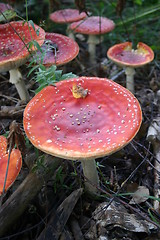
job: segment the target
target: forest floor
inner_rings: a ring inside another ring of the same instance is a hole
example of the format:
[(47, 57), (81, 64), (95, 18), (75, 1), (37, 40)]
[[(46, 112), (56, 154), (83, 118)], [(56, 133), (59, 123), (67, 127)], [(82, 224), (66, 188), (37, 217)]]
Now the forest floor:
[[(97, 197), (89, 196), (82, 190), (83, 186), (83, 175), (80, 163), (62, 160), (56, 166), (52, 166), (55, 171), (47, 176), (41, 161), (44, 156), (43, 153), (37, 150), (26, 140), (26, 148), (23, 155), (23, 165), (20, 173), (16, 181), (3, 197), (3, 202), (0, 212), (0, 228), (5, 231), (1, 231), (0, 239), (25, 239), (29, 240), (38, 239), (73, 239), (77, 240), (82, 239), (131, 240), (138, 240), (142, 239), (147, 240), (160, 239), (160, 208), (159, 204), (160, 198), (157, 199), (158, 208), (154, 209), (155, 200), (154, 197), (155, 193), (160, 187), (160, 182), (155, 182), (155, 177), (157, 173), (155, 167), (160, 160), (156, 154), (160, 149), (160, 140), (158, 136), (156, 140), (149, 142), (147, 138), (148, 129), (155, 119), (157, 126), (157, 130), (160, 134), (159, 128), (160, 124), (159, 120), (160, 110), (159, 106), (160, 100), (158, 93), (160, 85), (159, 81), (160, 77), (160, 63), (156, 62), (152, 62), (151, 64), (136, 70), (135, 81), (135, 95), (140, 102), (143, 114), (143, 121), (139, 132), (132, 142), (128, 144), (125, 148), (109, 157), (101, 158), (97, 160), (100, 180), (100, 191)], [(8, 82), (9, 74), (4, 72), (0, 77), (0, 134), (8, 134), (10, 124), (15, 119), (23, 131), (23, 113), (26, 103), (20, 102), (14, 86)], [(62, 68), (64, 73), (73, 72), (80, 76), (96, 76), (110, 78), (114, 76), (117, 82), (125, 87), (125, 76), (123, 72), (117, 77), (115, 77), (122, 70), (109, 61), (102, 52), (103, 57), (98, 56), (99, 65), (94, 66), (90, 66), (87, 60), (88, 56), (85, 45), (81, 45), (79, 57)], [(28, 72), (27, 66), (22, 66), (21, 71), (31, 97), (34, 97), (34, 91), (37, 87), (37, 83), (27, 76)], [(47, 167), (50, 166), (50, 157), (45, 155), (45, 163)], [(80, 64), (80, 60), (84, 67), (82, 71)]]
[[(9, 72), (0, 73), (0, 135), (8, 136), (11, 123), (15, 120), (25, 136), (25, 145), (22, 152), (23, 158), (22, 168), (15, 182), (0, 199), (0, 240), (32, 240), (37, 239), (60, 240), (160, 240), (160, 183), (159, 179), (160, 169), (160, 75), (160, 62), (156, 58), (151, 63), (141, 68), (136, 68), (135, 81), (135, 95), (140, 103), (143, 117), (141, 127), (137, 135), (126, 147), (111, 155), (96, 160), (100, 182), (99, 193), (95, 196), (91, 196), (86, 193), (84, 187), (84, 178), (80, 162), (74, 162), (56, 158), (38, 150), (28, 141), (23, 128), (23, 113), (27, 103), (20, 100), (14, 85), (9, 84)], [(150, 18), (149, 12), (144, 18), (136, 17), (135, 4), (132, 8), (132, 1), (128, 1), (126, 10), (130, 27), (126, 30), (120, 23), (109, 39), (106, 35), (105, 42), (97, 46), (96, 53), (97, 64), (90, 66), (86, 40), (80, 35), (77, 39), (80, 49), (78, 56), (71, 62), (61, 67), (57, 67), (65, 73), (71, 72), (79, 76), (96, 76), (111, 79), (125, 87), (125, 75), (123, 70), (107, 59), (106, 54), (107, 48), (116, 42), (126, 41), (126, 34), (131, 33), (131, 39), (145, 39), (147, 44), (158, 48), (159, 15), (156, 11)], [(65, 34), (65, 27), (54, 25), (45, 18), (48, 13), (46, 5), (48, 1), (42, 1), (44, 6), (35, 4), (36, 1), (31, 1), (28, 11), (34, 22), (44, 24), (47, 30)], [(27, 64), (20, 69), (31, 99), (39, 85), (33, 79), (35, 71), (28, 77), (29, 68)], [(110, 11), (112, 4), (105, 4), (113, 1), (104, 1), (105, 12), (107, 17), (111, 16), (113, 20), (119, 20), (114, 11)], [(17, 0), (18, 11), (25, 18), (26, 10), (21, 2)], [(92, 9), (97, 12), (96, 6), (101, 7), (103, 1), (97, 1), (93, 4), (90, 0)], [(49, 1), (55, 4), (62, 2), (67, 8), (69, 3), (80, 2), (84, 1), (56, 1)], [(130, 13), (136, 18), (130, 21)], [(152, 132), (148, 135), (148, 131), (153, 125)], [(141, 10), (145, 10), (142, 3)], [(15, 1), (5, 1), (11, 3)], [(121, 3), (126, 1), (116, 1)]]

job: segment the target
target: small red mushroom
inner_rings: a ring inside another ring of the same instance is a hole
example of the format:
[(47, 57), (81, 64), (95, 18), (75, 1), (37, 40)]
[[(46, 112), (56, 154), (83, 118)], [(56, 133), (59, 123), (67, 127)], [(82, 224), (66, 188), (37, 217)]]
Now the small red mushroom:
[(140, 67), (150, 62), (154, 59), (154, 53), (150, 47), (145, 44), (141, 42), (140, 41), (137, 45), (137, 49), (136, 50), (132, 49), (132, 43), (130, 42), (127, 42), (123, 43), (117, 44), (109, 48), (109, 49), (107, 53), (108, 58), (110, 59), (117, 64), (125, 68), (126, 80), (126, 85), (127, 89), (134, 93), (134, 76), (135, 72), (134, 68)]
[(83, 12), (79, 13), (79, 10), (75, 9), (64, 9), (62, 10), (58, 10), (50, 14), (50, 20), (54, 21), (52, 22), (61, 23), (70, 23), (78, 21), (83, 19), (88, 16), (85, 14), (87, 13)]
[(111, 20), (105, 17), (96, 16), (92, 16), (77, 22), (72, 23), (69, 27), (72, 30), (77, 33), (85, 34), (88, 35), (88, 49), (90, 56), (90, 62), (93, 64), (97, 63), (96, 62), (96, 44), (100, 43), (99, 42), (99, 40), (96, 36), (101, 35), (109, 32), (113, 30), (115, 26), (114, 22)]
[[(81, 12), (80, 14), (79, 10), (75, 9), (65, 9), (61, 10), (58, 10), (50, 14), (50, 20), (56, 23), (60, 23), (62, 24), (67, 23), (67, 24), (75, 22), (83, 19), (87, 17), (87, 14), (85, 12)], [(69, 30), (67, 26), (68, 36), (70, 37), (74, 39), (74, 37), (73, 35)]]
[(95, 159), (101, 157), (111, 154), (121, 149), (132, 140), (138, 131), (142, 120), (142, 115), (140, 106), (137, 99), (126, 89), (118, 84), (108, 79), (93, 77), (80, 77), (59, 82), (54, 86), (48, 86), (38, 93), (28, 104), (25, 108), (23, 122), (26, 134), (33, 145), (39, 149), (49, 154), (62, 158), (73, 160), (80, 160), (83, 167), (84, 175), (89, 181), (86, 182), (86, 189), (90, 192), (95, 191), (95, 186), (99, 185), (97, 172), (95, 163)]
[(10, 73), (10, 77), (9, 82), (13, 83), (17, 89), (18, 92), (21, 99), (22, 100), (29, 100), (29, 95), (26, 88), (21, 74), (18, 69), (18, 67), (25, 63), (30, 54), (30, 52), (36, 50), (36, 49), (33, 45), (29, 50), (29, 43), (34, 40), (35, 41), (41, 46), (43, 44), (45, 37), (45, 33), (43, 29), (38, 26), (34, 24), (34, 28), (28, 23), (26, 22), (21, 21), (17, 22), (12, 22), (4, 24), (0, 24), (0, 72), (9, 71)]
[(44, 64), (47, 68), (48, 67), (52, 65), (56, 65), (57, 66), (65, 64), (71, 61), (78, 55), (79, 51), (79, 47), (77, 43), (72, 39), (68, 37), (61, 34), (53, 33), (46, 33), (45, 37), (45, 41), (41, 48), (42, 49), (42, 53), (38, 52), (36, 54), (43, 56), (44, 53), (43, 62), (43, 66)]
[[(17, 149), (12, 149), (10, 157), (8, 172), (7, 179), (5, 187), (5, 191), (13, 184), (17, 177), (21, 169), (22, 165), (22, 159), (21, 152)], [(7, 166), (8, 158), (8, 153), (6, 152), (7, 146), (7, 141), (5, 137), (4, 136), (0, 136), (0, 195), (2, 195), (3, 191), (5, 178)]]

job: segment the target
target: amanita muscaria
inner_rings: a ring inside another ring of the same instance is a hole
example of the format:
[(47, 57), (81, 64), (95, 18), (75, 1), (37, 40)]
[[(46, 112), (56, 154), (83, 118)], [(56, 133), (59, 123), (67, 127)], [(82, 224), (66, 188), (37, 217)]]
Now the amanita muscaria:
[(52, 22), (61, 23), (70, 23), (78, 21), (83, 19), (87, 16), (85, 12), (81, 12), (80, 14), (79, 10), (75, 9), (73, 9), (67, 8), (69, 9), (64, 9), (58, 10), (50, 14), (50, 20), (54, 21)]
[(93, 77), (80, 77), (59, 82), (54, 86), (49, 86), (40, 91), (28, 104), (25, 108), (23, 122), (26, 134), (34, 146), (47, 153), (55, 156), (71, 160), (80, 160), (82, 164), (84, 175), (88, 181), (86, 181), (86, 190), (93, 193), (95, 190), (95, 186), (99, 186), (98, 174), (96, 168), (95, 159), (101, 157), (112, 154), (122, 148), (131, 141), (138, 131), (140, 127), (142, 119), (142, 112), (138, 101), (128, 90), (116, 83), (108, 79)]
[[(16, 149), (12, 149), (10, 157), (8, 172), (7, 179), (5, 187), (5, 191), (13, 184), (17, 177), (21, 169), (22, 165), (22, 158), (20, 150)], [(8, 158), (7, 145), (7, 141), (5, 137), (4, 136), (0, 136), (0, 196), (3, 192), (3, 190), (5, 178), (7, 166)]]
[[(44, 58), (39, 60), (43, 60), (43, 65), (47, 67), (54, 65), (58, 66), (61, 65), (65, 64), (71, 61), (78, 55), (79, 51), (79, 47), (77, 43), (72, 39), (68, 37), (61, 34), (55, 33), (46, 33), (45, 37), (45, 41), (41, 48), (42, 50), (42, 54), (41, 52), (37, 52), (36, 55), (38, 58)], [(44, 57), (43, 55), (44, 53)]]
[[(22, 100), (29, 100), (29, 96), (26, 88), (21, 74), (18, 69), (18, 67), (25, 63), (27, 59), (32, 51), (36, 50), (35, 46), (30, 44), (32, 41), (36, 41), (40, 46), (43, 44), (45, 38), (45, 34), (44, 30), (35, 24), (34, 25), (34, 29), (33, 26), (28, 22), (19, 21), (17, 22), (12, 22), (4, 24), (0, 24), (0, 72), (10, 71), (10, 77), (9, 82), (13, 83), (17, 89), (18, 92), (21, 99)], [(29, 49), (29, 42), (31, 47)]]
[(126, 85), (127, 89), (134, 93), (134, 80), (135, 68), (145, 65), (150, 62), (154, 59), (154, 53), (151, 48), (147, 45), (141, 42), (140, 41), (137, 45), (137, 49), (135, 51), (132, 47), (132, 43), (130, 42), (125, 42), (123, 43), (117, 44), (113, 46), (107, 51), (107, 55), (109, 59), (110, 59), (117, 64), (125, 68), (126, 80)]
[[(87, 14), (85, 12), (81, 12), (81, 14), (78, 9), (74, 9), (66, 8), (68, 9), (64, 9), (58, 10), (50, 14), (50, 20), (56, 23), (63, 24), (67, 24), (75, 22), (83, 19), (87, 17)], [(73, 37), (72, 31), (71, 33), (68, 27), (67, 28), (68, 36), (74, 39), (74, 35)]]
[(100, 38), (97, 37), (99, 36), (112, 31), (115, 27), (115, 25), (113, 21), (105, 17), (96, 16), (92, 16), (87, 18), (86, 19), (75, 22), (70, 25), (69, 28), (76, 33), (80, 33), (83, 34), (88, 35), (88, 41), (87, 39), (88, 45), (88, 50), (90, 57), (90, 61), (93, 65), (94, 64), (96, 63), (96, 45), (100, 42)]

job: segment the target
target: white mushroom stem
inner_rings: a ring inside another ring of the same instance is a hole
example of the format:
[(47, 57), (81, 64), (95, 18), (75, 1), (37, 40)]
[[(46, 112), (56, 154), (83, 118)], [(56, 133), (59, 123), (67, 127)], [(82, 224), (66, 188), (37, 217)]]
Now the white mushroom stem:
[(91, 64), (96, 64), (96, 46), (99, 42), (99, 40), (96, 35), (89, 35), (87, 43), (88, 43), (88, 49), (90, 61)]
[(98, 190), (97, 187), (99, 187), (99, 179), (97, 170), (96, 165), (95, 159), (90, 159), (92, 160), (81, 160), (81, 164), (83, 169), (83, 173), (85, 178), (85, 190), (90, 193), (93, 194), (94, 194), (99, 191)]
[(15, 86), (20, 97), (20, 99), (25, 101), (29, 100), (29, 94), (26, 88), (24, 81), (22, 77), (22, 75), (18, 69), (13, 69), (9, 71), (10, 75), (10, 77), (9, 82), (15, 85)]
[(130, 67), (126, 67), (125, 69), (126, 79), (126, 88), (134, 94), (135, 90), (134, 83), (134, 76), (135, 72), (134, 68)]

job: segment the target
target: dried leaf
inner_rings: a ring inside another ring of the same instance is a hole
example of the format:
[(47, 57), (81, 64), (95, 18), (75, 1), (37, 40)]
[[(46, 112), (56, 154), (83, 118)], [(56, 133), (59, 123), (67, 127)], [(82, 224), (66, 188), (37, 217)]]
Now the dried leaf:
[(25, 149), (25, 141), (23, 133), (18, 123), (14, 120), (15, 121), (11, 122), (10, 126), (9, 130), (10, 128), (9, 134), (7, 138), (7, 150), (8, 152), (9, 148), (13, 149), (15, 146), (15, 144), (17, 148), (23, 153)]
[(86, 97), (88, 93), (88, 89), (85, 89), (79, 85), (75, 84), (74, 84), (72, 88), (72, 92), (74, 97), (77, 98), (85, 98)]
[[(136, 214), (129, 214), (127, 210), (121, 203), (113, 202), (108, 206), (108, 202), (104, 202), (100, 204), (99, 205), (93, 213), (93, 219), (96, 223), (91, 227), (86, 235), (87, 239), (99, 239), (99, 236), (103, 235), (105, 237), (103, 233), (104, 233), (104, 228), (106, 228), (106, 232), (109, 230), (111, 230), (116, 227), (132, 232), (144, 232), (149, 234), (151, 230), (156, 230), (157, 228), (156, 226), (145, 219)], [(94, 231), (95, 233), (94, 227), (99, 230), (96, 233), (95, 237), (90, 238), (91, 234), (92, 236)]]
[(148, 199), (149, 195), (149, 191), (148, 188), (147, 188), (144, 186), (139, 186), (138, 188), (134, 193), (132, 198), (129, 203), (132, 204), (138, 204), (144, 202)]

